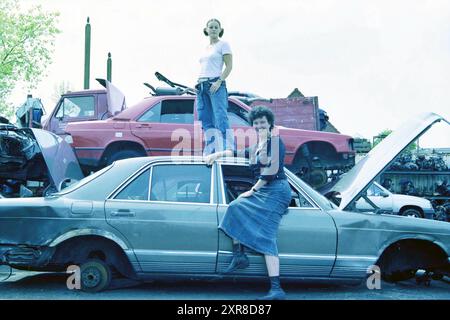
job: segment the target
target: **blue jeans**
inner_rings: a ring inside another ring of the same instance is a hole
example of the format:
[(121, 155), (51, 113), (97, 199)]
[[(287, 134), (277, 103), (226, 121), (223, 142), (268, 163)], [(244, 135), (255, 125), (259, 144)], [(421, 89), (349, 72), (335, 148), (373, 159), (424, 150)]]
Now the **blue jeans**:
[(234, 150), (234, 136), (233, 132), (230, 128), (227, 114), (228, 104), (228, 94), (225, 81), (222, 81), (221, 85), (215, 93), (210, 93), (210, 88), (213, 83), (219, 79), (218, 77), (200, 83), (196, 85), (197, 91), (197, 111), (199, 119), (202, 123), (202, 127), (205, 137), (205, 148), (203, 154), (206, 155), (216, 152), (226, 150)]

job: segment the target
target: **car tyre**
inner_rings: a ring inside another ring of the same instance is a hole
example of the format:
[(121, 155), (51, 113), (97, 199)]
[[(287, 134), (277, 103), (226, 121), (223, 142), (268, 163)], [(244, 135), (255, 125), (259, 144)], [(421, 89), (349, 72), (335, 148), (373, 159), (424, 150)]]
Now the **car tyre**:
[(316, 189), (321, 187), (326, 184), (328, 180), (328, 176), (326, 170), (325, 170), (321, 168), (317, 168), (315, 169), (314, 169), (310, 172), (309, 177), (310, 182), (309, 182), (312, 187)]
[(414, 278), (416, 274), (417, 270), (415, 269), (409, 269), (411, 270), (399, 271), (393, 272), (387, 275), (384, 275), (384, 280), (388, 282), (394, 282), (405, 281)]
[(317, 189), (325, 185), (328, 181), (328, 176), (326, 170), (320, 168), (316, 168), (310, 171), (308, 169), (306, 172), (302, 170), (296, 173), (298, 177), (306, 182), (315, 189)]
[(89, 259), (81, 265), (80, 269), (81, 283), (81, 290), (88, 292), (98, 292), (104, 290), (108, 288), (111, 282), (112, 276), (111, 269), (106, 263), (101, 260), (97, 259)]
[(411, 208), (405, 209), (407, 210), (402, 211), (401, 215), (403, 216), (407, 216), (417, 218), (421, 218), (423, 217), (419, 210)]
[(116, 152), (110, 156), (107, 162), (107, 165), (109, 165), (113, 163), (114, 161), (131, 158), (144, 156), (143, 155), (141, 152), (134, 150), (121, 150)]

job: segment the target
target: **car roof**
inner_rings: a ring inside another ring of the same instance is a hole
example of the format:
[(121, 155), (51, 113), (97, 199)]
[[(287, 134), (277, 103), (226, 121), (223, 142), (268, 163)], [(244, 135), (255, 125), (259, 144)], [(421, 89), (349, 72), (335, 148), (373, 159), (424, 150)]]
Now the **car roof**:
[[(121, 160), (117, 160), (117, 162), (126, 163), (135, 163), (138, 165), (143, 165), (147, 163), (167, 162), (180, 163), (187, 163), (185, 164), (194, 163), (201, 163), (205, 164), (205, 158), (201, 156), (149, 156), (145, 157), (141, 157), (131, 158)], [(248, 164), (248, 159), (244, 158), (236, 157), (227, 157), (216, 160), (216, 162), (226, 164), (232, 164), (243, 165)]]
[[(148, 109), (148, 107), (159, 101), (166, 100), (190, 100), (195, 101), (195, 96), (186, 95), (184, 96), (174, 96), (169, 95), (165, 96), (155, 96), (147, 97), (135, 104), (129, 107), (115, 116), (108, 120), (129, 120), (134, 119), (139, 116)], [(227, 98), (232, 102), (247, 110), (252, 109), (237, 99), (232, 97)]]
[(68, 91), (65, 93), (60, 96), (66, 97), (65, 96), (85, 95), (94, 94), (105, 93), (107, 92), (106, 89), (85, 89), (87, 90), (75, 91)]

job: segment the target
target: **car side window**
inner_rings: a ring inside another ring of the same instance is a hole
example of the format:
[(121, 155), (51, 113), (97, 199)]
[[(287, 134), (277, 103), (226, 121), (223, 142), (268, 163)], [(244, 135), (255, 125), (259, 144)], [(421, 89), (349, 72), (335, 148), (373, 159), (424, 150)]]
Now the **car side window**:
[(382, 190), (374, 184), (373, 184), (368, 188), (367, 193), (367, 195), (370, 196), (380, 196), (382, 192)]
[(250, 126), (250, 125), (247, 119), (248, 115), (248, 113), (246, 110), (232, 102), (228, 102), (228, 108), (227, 113), (230, 124), (230, 125), (239, 126)]
[(210, 203), (211, 189), (211, 167), (207, 167), (203, 165), (175, 165), (170, 164), (166, 165), (155, 165), (152, 170), (150, 196), (150, 200), (155, 201), (179, 202)]
[(230, 112), (227, 113), (230, 126), (249, 126), (249, 124), (241, 118), (235, 114)]
[(234, 200), (237, 199), (240, 194), (249, 190), (253, 185), (253, 174), (248, 166), (221, 165), (221, 167), (223, 178), (223, 187), (225, 199), (225, 203), (228, 204)]
[[(240, 194), (249, 190), (254, 185), (254, 181), (253, 174), (248, 166), (221, 165), (224, 183), (224, 191), (225, 201), (228, 205), (232, 201), (236, 199)], [(289, 207), (304, 208), (314, 208), (310, 201), (305, 198), (290, 182), (292, 199)]]
[(87, 118), (95, 116), (95, 100), (94, 96), (80, 96), (76, 97), (65, 97), (60, 105), (57, 113), (56, 114), (56, 118), (81, 118), (85, 117)]
[(296, 208), (314, 208), (314, 207), (309, 200), (308, 200), (299, 192), (294, 187), (290, 182), (289, 185), (290, 183), (292, 198), (289, 207)]
[(138, 122), (156, 122), (156, 123), (160, 122), (161, 112), (161, 102), (159, 102), (155, 105), (154, 105), (143, 114), (138, 120)]
[(194, 120), (194, 100), (162, 100), (161, 103), (160, 122), (163, 123), (193, 124)]
[(137, 177), (124, 188), (115, 198), (119, 200), (138, 200), (147, 201), (149, 193), (149, 186), (150, 170), (148, 169)]

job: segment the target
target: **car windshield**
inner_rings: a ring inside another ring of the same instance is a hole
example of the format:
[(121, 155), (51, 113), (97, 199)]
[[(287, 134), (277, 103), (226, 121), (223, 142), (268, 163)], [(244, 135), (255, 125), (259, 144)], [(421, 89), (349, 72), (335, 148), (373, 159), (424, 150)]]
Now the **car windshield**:
[(325, 197), (319, 193), (302, 180), (297, 176), (291, 172), (287, 170), (286, 171), (287, 175), (304, 190), (307, 194), (309, 196), (323, 209), (338, 209), (338, 207)]
[(100, 176), (102, 175), (113, 167), (114, 163), (110, 165), (86, 177), (63, 189), (58, 193), (51, 194), (53, 195), (51, 196), (55, 196), (67, 194), (94, 180)]

